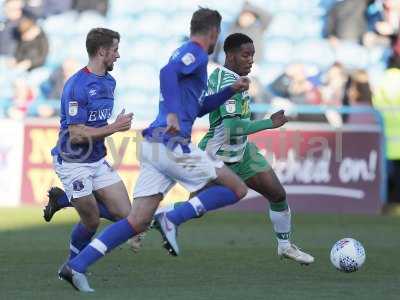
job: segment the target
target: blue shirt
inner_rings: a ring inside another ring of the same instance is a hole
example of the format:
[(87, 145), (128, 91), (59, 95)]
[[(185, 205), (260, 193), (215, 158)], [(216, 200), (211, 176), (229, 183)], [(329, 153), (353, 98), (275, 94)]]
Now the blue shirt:
[(107, 72), (103, 77), (90, 72), (87, 68), (83, 68), (72, 76), (66, 83), (63, 90), (61, 99), (60, 126), (59, 138), (56, 146), (52, 150), (50, 154), (57, 155), (59, 160), (84, 163), (96, 162), (106, 155), (106, 151), (104, 139), (98, 139), (86, 144), (74, 144), (70, 143), (70, 137), (68, 129), (68, 125), (81, 124), (91, 127), (102, 127), (107, 125), (112, 113), (114, 101), (115, 79)]
[[(191, 139), (191, 133), (193, 124), (196, 118), (204, 115), (216, 109), (235, 94), (232, 88), (228, 87), (213, 95), (207, 95), (207, 70), (208, 56), (201, 46), (194, 42), (189, 41), (176, 50), (169, 60), (168, 64), (161, 69), (160, 74), (160, 93), (159, 112), (157, 118), (148, 128), (143, 131), (143, 135), (148, 141), (164, 143), (168, 147), (173, 149), (176, 145), (181, 144), (184, 152), (190, 151), (187, 145)], [(166, 117), (170, 113), (175, 113), (179, 121), (180, 131), (177, 135), (173, 136), (164, 132), (167, 125)]]
[(207, 90), (207, 71), (208, 55), (199, 45), (193, 42), (189, 41), (176, 50), (171, 57), (167, 65), (160, 70), (160, 92), (159, 113), (155, 120), (148, 128), (143, 131), (143, 136), (149, 140), (167, 143), (172, 137), (163, 133), (163, 129), (167, 126), (166, 118), (168, 113), (176, 113), (179, 121), (180, 129), (179, 137), (183, 139), (190, 140), (193, 123), (200, 114), (203, 101)]

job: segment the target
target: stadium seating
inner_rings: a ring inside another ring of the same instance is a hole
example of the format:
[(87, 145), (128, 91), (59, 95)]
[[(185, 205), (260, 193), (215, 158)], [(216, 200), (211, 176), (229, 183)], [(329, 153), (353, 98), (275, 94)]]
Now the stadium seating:
[[(158, 101), (158, 72), (173, 51), (188, 34), (190, 15), (199, 5), (213, 7), (221, 11), (225, 22), (232, 22), (240, 10), (243, 0), (224, 0), (216, 1), (206, 0), (180, 1), (148, 0), (134, 5), (128, 0), (110, 1), (108, 16), (104, 17), (92, 12), (77, 13), (72, 11), (41, 20), (41, 24), (49, 38), (50, 50), (45, 66), (33, 72), (28, 76), (31, 84), (37, 85), (67, 58), (74, 58), (84, 65), (87, 60), (84, 45), (84, 39), (88, 29), (97, 26), (107, 26), (120, 32), (122, 37), (120, 47), (121, 58), (113, 74), (118, 80), (117, 102), (119, 106), (126, 105), (127, 109), (135, 111), (137, 120), (147, 121)], [(367, 68), (376, 80), (384, 67), (385, 52), (380, 48), (367, 49), (357, 45), (344, 43), (335, 52), (322, 37), (322, 31), (327, 11), (336, 0), (310, 0), (306, 1), (296, 0), (253, 0), (252, 3), (263, 7), (274, 16), (264, 40), (265, 46), (264, 62), (260, 66), (261, 82), (267, 86), (272, 81), (282, 72), (288, 63), (300, 62), (314, 68), (325, 69), (337, 59), (350, 68)], [(9, 70), (0, 62), (0, 99), (10, 98), (12, 78), (22, 75)], [(139, 102), (141, 110), (137, 110)]]

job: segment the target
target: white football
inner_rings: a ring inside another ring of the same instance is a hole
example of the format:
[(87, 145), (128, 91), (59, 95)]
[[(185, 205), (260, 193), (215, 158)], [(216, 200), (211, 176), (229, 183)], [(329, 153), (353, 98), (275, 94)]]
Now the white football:
[(366, 258), (366, 253), (364, 248), (360, 242), (352, 238), (345, 238), (336, 242), (333, 246), (330, 253), (330, 259), (335, 268), (343, 272), (354, 272), (360, 269), (364, 263)]

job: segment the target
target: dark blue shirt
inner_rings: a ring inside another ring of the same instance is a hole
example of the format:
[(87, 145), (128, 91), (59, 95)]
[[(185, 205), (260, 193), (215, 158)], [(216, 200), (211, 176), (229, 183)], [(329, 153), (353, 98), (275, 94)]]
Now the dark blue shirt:
[(103, 77), (90, 72), (87, 68), (83, 68), (72, 76), (66, 83), (64, 87), (61, 100), (60, 125), (60, 129), (59, 138), (57, 144), (52, 150), (52, 156), (57, 155), (59, 160), (86, 163), (95, 162), (106, 156), (106, 151), (104, 139), (98, 139), (86, 144), (74, 144), (70, 143), (70, 137), (68, 129), (68, 125), (81, 124), (91, 127), (102, 127), (107, 125), (112, 113), (114, 101), (115, 79), (107, 72)]

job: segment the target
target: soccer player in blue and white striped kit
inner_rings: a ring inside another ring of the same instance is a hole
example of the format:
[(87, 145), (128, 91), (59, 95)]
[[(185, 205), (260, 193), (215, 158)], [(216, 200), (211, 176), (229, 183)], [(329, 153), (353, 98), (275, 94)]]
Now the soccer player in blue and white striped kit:
[[(247, 194), (247, 188), (240, 178), (222, 163), (199, 149), (190, 142), (193, 123), (197, 117), (202, 116), (214, 110), (237, 93), (248, 89), (249, 83), (248, 78), (240, 78), (217, 94), (207, 96), (207, 71), (208, 55), (213, 52), (220, 30), (221, 16), (217, 11), (201, 7), (192, 15), (190, 40), (175, 51), (167, 64), (160, 70), (160, 92), (159, 113), (156, 119), (143, 133), (145, 140), (141, 143), (140, 174), (135, 187), (132, 208), (128, 217), (109, 226), (74, 258), (61, 268), (59, 276), (73, 285), (79, 291), (88, 292), (92, 291), (85, 275), (87, 268), (113, 249), (127, 240), (147, 229), (160, 202), (173, 185), (178, 182), (190, 192), (197, 192), (195, 196), (175, 210), (174, 219), (179, 219), (180, 223), (205, 213), (237, 202)], [(167, 218), (165, 214), (156, 215), (165, 236), (174, 247), (175, 251), (179, 251), (176, 242), (176, 225)]]

